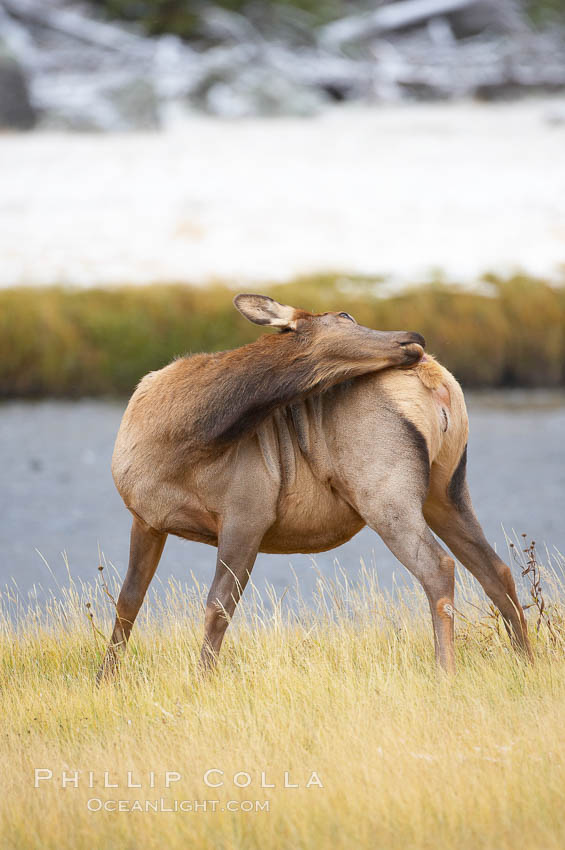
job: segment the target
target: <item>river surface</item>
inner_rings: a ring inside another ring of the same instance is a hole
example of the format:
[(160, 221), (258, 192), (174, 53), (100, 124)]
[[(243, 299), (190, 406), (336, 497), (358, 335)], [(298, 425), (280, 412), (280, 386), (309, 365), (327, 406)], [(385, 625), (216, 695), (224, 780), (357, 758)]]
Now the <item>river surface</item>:
[[(113, 485), (110, 469), (111, 450), (125, 404), (105, 401), (56, 402), (48, 401), (36, 403), (17, 402), (0, 405), (0, 458), (2, 474), (0, 493), (0, 587), (16, 582), (21, 595), (57, 593), (57, 583), (68, 583), (65, 554), (73, 577), (96, 581), (100, 551), (122, 576), (127, 564), (130, 517)], [(506, 557), (505, 532), (527, 533), (529, 537), (565, 552), (565, 395), (518, 392), (468, 396), (470, 432), (468, 474), (475, 507), (490, 542)], [(279, 594), (298, 576), (302, 592), (308, 599), (318, 574), (333, 575), (337, 562), (353, 579), (362, 561), (377, 571), (381, 585), (386, 588), (406, 574), (375, 533), (366, 528), (350, 542), (330, 552), (315, 555), (258, 556), (252, 579), (261, 591), (269, 582)], [(170, 575), (189, 581), (192, 573), (206, 587), (214, 574), (215, 548), (169, 537), (158, 573), (163, 581)]]

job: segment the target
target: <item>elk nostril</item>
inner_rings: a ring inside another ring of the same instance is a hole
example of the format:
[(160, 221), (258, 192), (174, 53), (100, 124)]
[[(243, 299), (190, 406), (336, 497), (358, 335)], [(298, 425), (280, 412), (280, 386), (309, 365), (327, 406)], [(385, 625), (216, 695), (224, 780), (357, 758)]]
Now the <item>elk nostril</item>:
[(420, 334), (416, 332), (410, 332), (405, 339), (400, 342), (400, 346), (406, 346), (411, 345), (415, 343), (419, 345), (423, 348), (425, 348), (425, 341), (424, 337)]

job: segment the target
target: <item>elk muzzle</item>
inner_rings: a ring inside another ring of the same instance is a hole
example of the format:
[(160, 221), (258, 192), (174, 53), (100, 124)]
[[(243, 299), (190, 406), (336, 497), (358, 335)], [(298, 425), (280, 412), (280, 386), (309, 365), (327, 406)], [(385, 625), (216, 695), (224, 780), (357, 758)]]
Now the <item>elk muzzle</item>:
[(424, 337), (420, 334), (416, 332), (407, 332), (399, 336), (397, 341), (404, 351), (406, 357), (406, 361), (405, 365), (409, 366), (419, 361), (424, 356), (425, 341)]

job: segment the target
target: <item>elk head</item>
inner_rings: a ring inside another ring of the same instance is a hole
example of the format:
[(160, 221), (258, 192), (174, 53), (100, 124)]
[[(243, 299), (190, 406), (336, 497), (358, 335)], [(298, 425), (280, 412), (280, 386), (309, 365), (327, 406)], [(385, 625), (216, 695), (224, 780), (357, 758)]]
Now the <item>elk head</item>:
[(345, 312), (312, 313), (279, 303), (267, 296), (251, 294), (242, 294), (235, 297), (234, 305), (251, 322), (280, 329), (286, 335), (291, 336), (296, 359), (306, 359), (315, 365), (316, 383), (326, 386), (348, 378), (394, 366), (407, 367), (417, 363), (424, 354), (425, 339), (418, 333), (402, 331), (379, 331), (359, 325), (352, 316)]

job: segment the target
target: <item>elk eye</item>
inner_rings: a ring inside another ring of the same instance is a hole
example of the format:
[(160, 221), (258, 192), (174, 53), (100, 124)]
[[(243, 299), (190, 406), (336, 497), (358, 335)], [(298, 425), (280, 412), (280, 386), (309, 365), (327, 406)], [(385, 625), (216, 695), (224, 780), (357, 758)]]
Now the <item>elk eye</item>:
[(338, 316), (349, 320), (350, 321), (354, 322), (355, 321), (353, 317), (349, 314), (345, 312), (340, 312), (338, 315)]

